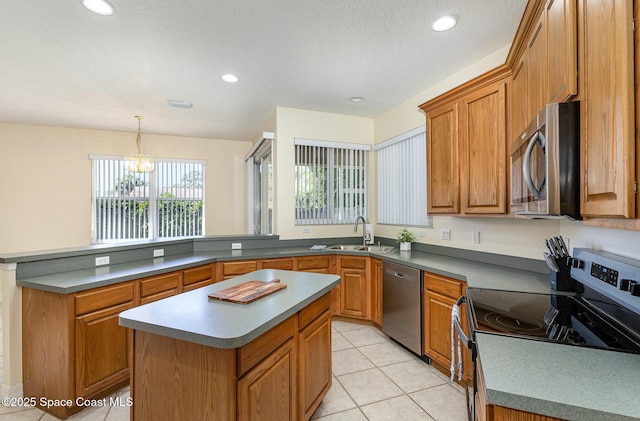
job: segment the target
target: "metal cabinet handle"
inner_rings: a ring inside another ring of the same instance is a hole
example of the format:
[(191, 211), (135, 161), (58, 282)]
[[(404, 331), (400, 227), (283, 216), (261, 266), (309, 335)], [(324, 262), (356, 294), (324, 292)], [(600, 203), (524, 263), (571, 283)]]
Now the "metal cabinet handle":
[(536, 143), (539, 142), (542, 149), (546, 155), (546, 139), (540, 131), (536, 131), (529, 143), (523, 157), (523, 178), (529, 190), (536, 199), (541, 199), (546, 187), (546, 177), (539, 189), (534, 184), (531, 174), (531, 166), (530, 164), (532, 151)]

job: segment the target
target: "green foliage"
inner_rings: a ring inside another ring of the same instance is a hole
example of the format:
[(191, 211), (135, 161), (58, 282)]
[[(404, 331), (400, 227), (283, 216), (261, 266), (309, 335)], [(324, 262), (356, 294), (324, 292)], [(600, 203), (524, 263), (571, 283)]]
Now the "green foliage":
[(415, 241), (416, 237), (416, 236), (405, 227), (406, 228), (404, 228), (398, 232), (396, 241), (399, 243), (406, 242), (411, 242)]

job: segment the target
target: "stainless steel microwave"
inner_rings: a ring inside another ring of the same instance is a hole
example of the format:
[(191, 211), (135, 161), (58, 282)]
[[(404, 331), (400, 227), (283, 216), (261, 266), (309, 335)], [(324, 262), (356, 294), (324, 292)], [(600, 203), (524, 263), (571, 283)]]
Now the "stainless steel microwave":
[(547, 104), (512, 144), (510, 150), (511, 213), (536, 218), (556, 218), (581, 219), (579, 199), (580, 167), (579, 134), (580, 130), (579, 117), (579, 102)]

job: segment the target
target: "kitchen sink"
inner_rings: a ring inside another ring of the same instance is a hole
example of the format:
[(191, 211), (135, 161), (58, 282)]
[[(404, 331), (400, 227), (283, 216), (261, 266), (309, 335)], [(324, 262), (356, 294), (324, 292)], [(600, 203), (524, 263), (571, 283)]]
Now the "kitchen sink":
[(326, 248), (328, 250), (353, 251), (358, 251), (380, 253), (387, 253), (394, 249), (390, 246), (372, 246), (350, 245), (333, 245)]
[(393, 250), (395, 248), (391, 246), (366, 246), (368, 247), (363, 247), (362, 250), (365, 251), (377, 253), (387, 253)]
[(364, 251), (364, 247), (359, 245), (335, 245), (327, 247), (327, 250), (331, 250), (350, 251)]

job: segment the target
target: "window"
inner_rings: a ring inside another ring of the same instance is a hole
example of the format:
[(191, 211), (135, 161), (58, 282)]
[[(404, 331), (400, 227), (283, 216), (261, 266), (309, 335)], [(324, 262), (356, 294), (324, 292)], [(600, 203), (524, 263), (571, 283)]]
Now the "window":
[(322, 224), (349, 224), (354, 222), (358, 216), (366, 217), (367, 213), (367, 151), (371, 149), (371, 145), (350, 144), (302, 139), (296, 138), (294, 142), (295, 146), (295, 168), (294, 172), (295, 186), (295, 223), (299, 225)]
[(426, 146), (425, 125), (418, 128), (378, 144), (375, 148), (377, 152), (378, 188), (378, 223), (383, 224), (410, 226), (431, 226), (431, 222), (427, 214), (426, 183)]
[(92, 239), (94, 243), (123, 240), (167, 238), (203, 235), (204, 230), (204, 161), (156, 160), (155, 169), (150, 173), (132, 173), (125, 169), (124, 160), (120, 157), (90, 156), (93, 168), (92, 209)]
[(259, 234), (273, 234), (273, 200), (274, 196), (273, 177), (273, 155), (272, 151), (274, 134), (270, 132), (264, 132), (254, 145), (245, 158), (247, 163), (248, 197), (248, 233)]

